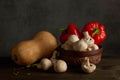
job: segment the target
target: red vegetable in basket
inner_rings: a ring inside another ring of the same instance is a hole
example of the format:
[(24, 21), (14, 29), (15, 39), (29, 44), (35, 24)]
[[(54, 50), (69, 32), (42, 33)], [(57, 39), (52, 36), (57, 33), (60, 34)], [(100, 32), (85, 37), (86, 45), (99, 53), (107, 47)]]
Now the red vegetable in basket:
[(95, 44), (97, 44), (97, 45), (103, 42), (106, 38), (106, 34), (105, 29), (103, 25), (97, 22), (90, 22), (86, 24), (82, 30), (82, 32), (87, 31), (88, 31), (91, 37), (95, 40)]
[(67, 42), (68, 37), (73, 34), (77, 35), (80, 39), (81, 37), (81, 35), (79, 30), (75, 24), (69, 24), (67, 28), (68, 29), (65, 29), (62, 33), (60, 37), (60, 40), (63, 44), (66, 40)]

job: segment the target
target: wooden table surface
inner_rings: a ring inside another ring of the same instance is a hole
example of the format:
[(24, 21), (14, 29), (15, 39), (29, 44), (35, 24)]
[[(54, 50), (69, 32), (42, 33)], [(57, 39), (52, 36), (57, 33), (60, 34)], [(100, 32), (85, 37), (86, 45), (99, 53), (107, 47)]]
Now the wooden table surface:
[(97, 68), (95, 72), (91, 74), (87, 74), (83, 72), (78, 68), (80, 67), (73, 67), (69, 68), (67, 72), (63, 73), (56, 73), (52, 70), (47, 71), (47, 72), (34, 68), (28, 68), (14, 64), (14, 62), (12, 62), (10, 58), (0, 58), (0, 80), (120, 80), (120, 56), (104, 56), (103, 55), (102, 60), (97, 66)]

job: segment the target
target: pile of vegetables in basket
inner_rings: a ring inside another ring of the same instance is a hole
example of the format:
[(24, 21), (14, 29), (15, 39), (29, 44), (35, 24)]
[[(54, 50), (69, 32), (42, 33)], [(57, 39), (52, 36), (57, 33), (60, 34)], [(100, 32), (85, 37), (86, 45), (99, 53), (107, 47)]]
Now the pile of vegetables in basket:
[(64, 60), (68, 63), (74, 65), (80, 65), (83, 71), (88, 72), (86, 73), (90, 73), (92, 72), (96, 69), (96, 65), (95, 64), (99, 63), (101, 59), (102, 49), (103, 48), (99, 45), (106, 39), (106, 33), (103, 25), (97, 22), (90, 22), (86, 24), (83, 28), (81, 32), (81, 34), (77, 27), (73, 24), (70, 24), (65, 31), (61, 34), (60, 39), (60, 40), (62, 44), (61, 43), (61, 48), (59, 49), (60, 53), (60, 58)]
[[(80, 65), (81, 68), (84, 72), (89, 73), (95, 71), (97, 62), (100, 62), (100, 58), (95, 64), (95, 61), (92, 60), (95, 59), (90, 57), (89, 54), (89, 52), (91, 52), (90, 55), (95, 56), (92, 54), (97, 54), (101, 53), (102, 50), (100, 46), (99, 46), (106, 38), (106, 33), (103, 25), (97, 22), (88, 22), (83, 28), (81, 32), (79, 30), (76, 25), (72, 24), (68, 25), (68, 27), (64, 30), (60, 36), (61, 45), (59, 46), (57, 40), (53, 34), (47, 31), (41, 31), (36, 34), (35, 35), (31, 40), (23, 41), (15, 45), (12, 49), (12, 56), (11, 56), (14, 62), (19, 65), (33, 65), (37, 67), (39, 69), (48, 70), (48, 69), (53, 67), (54, 71), (57, 72), (66, 72), (70, 62), (71, 64), (72, 62), (72, 60), (75, 61), (73, 60), (77, 61), (77, 57), (78, 57), (78, 61), (77, 64)], [(69, 60), (67, 60), (67, 58), (68, 57), (72, 57), (73, 59)], [(57, 59), (57, 56), (55, 56), (59, 54), (63, 56), (58, 57)], [(71, 55), (70, 56), (69, 53), (70, 51), (71, 53)], [(41, 61), (37, 63), (36, 62), (36, 61)], [(74, 58), (72, 55), (75, 55)], [(64, 56), (61, 54), (65, 54)], [(65, 53), (64, 52), (67, 52), (69, 52), (67, 53)], [(98, 57), (101, 58), (101, 56)], [(82, 54), (84, 55), (79, 55)], [(88, 56), (85, 55), (87, 55), (88, 53)], [(61, 51), (65, 51), (63, 52)], [(78, 54), (79, 56), (77, 56)], [(96, 52), (98, 53), (95, 53)]]

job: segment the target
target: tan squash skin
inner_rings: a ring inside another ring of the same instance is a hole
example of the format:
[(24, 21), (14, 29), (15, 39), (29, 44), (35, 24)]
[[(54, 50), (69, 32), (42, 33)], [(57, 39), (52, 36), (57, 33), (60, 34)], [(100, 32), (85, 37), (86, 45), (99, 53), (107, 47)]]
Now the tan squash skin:
[[(56, 39), (50, 32), (42, 31), (40, 32), (38, 32), (33, 38), (35, 41), (39, 43), (40, 48), (42, 48), (42, 52), (45, 53), (41, 55), (44, 56), (42, 57), (47, 56), (51, 55), (51, 52), (57, 48), (58, 44)], [(42, 41), (42, 42), (41, 43), (41, 41)], [(45, 48), (44, 49), (44, 47), (45, 47)]]
[(52, 53), (57, 47), (58, 46), (56, 38), (49, 32), (45, 31), (40, 31), (42, 32), (39, 32), (34, 36), (32, 40), (23, 41), (17, 44), (12, 50), (12, 58), (15, 63), (21, 65), (27, 65), (32, 64), (38, 60), (44, 57), (50, 57), (50, 56)]

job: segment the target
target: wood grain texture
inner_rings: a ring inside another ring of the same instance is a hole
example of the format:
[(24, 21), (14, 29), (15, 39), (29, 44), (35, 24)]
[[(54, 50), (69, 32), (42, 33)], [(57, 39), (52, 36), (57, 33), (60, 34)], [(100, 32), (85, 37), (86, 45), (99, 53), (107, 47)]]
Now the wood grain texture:
[(26, 68), (23, 66), (19, 66), (13, 63), (10, 58), (0, 58), (0, 65), (1, 63), (0, 70), (0, 79), (3, 80), (120, 80), (120, 58), (119, 56), (115, 57), (111, 56), (105, 56), (101, 59), (103, 60), (97, 65), (97, 68), (95, 72), (91, 74), (87, 74), (81, 71), (79, 67), (69, 67), (68, 71), (64, 73), (55, 73), (52, 69), (48, 71), (45, 72), (41, 70), (39, 70), (35, 68)]

